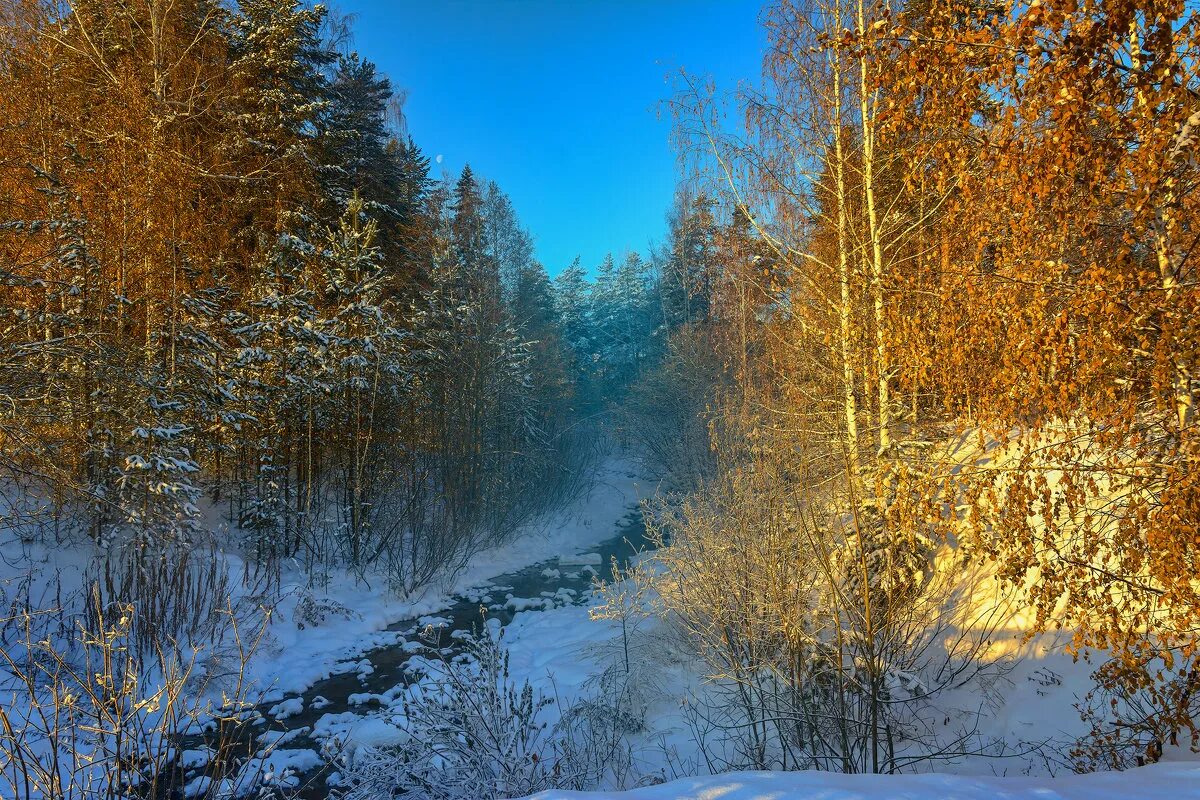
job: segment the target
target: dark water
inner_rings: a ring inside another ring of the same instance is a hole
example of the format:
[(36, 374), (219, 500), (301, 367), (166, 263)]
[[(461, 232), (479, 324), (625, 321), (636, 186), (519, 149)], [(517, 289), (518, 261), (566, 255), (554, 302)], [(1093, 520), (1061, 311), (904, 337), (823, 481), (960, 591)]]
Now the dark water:
[[(457, 643), (454, 633), (469, 634), (479, 630), (486, 619), (495, 619), (506, 626), (516, 615), (544, 609), (514, 610), (506, 605), (506, 598), (543, 600), (546, 608), (582, 604), (590, 601), (596, 577), (611, 579), (613, 559), (624, 570), (633, 555), (649, 548), (640, 512), (633, 508), (618, 524), (614, 535), (588, 551), (600, 555), (600, 563), (589, 566), (561, 565), (556, 557), (511, 573), (499, 575), (453, 599), (451, 606), (428, 617), (397, 620), (386, 629), (398, 634), (396, 641), (345, 663), (346, 670), (317, 682), (300, 695), (290, 694), (285, 699), (299, 697), (303, 702), (303, 711), (283, 719), (272, 718), (268, 712), (278, 704), (273, 702), (259, 707), (266, 723), (253, 726), (254, 735), (287, 736), (277, 749), (320, 749), (320, 743), (310, 736), (314, 726), (324, 715), (351, 712), (364, 717), (379, 708), (378, 702), (352, 703), (353, 695), (382, 694), (406, 684), (411, 677), (406, 671), (414, 657), (437, 658), (439, 648), (445, 655), (453, 652)], [(328, 794), (324, 768), (301, 776), (302, 785), (293, 795), (304, 798), (325, 798)]]

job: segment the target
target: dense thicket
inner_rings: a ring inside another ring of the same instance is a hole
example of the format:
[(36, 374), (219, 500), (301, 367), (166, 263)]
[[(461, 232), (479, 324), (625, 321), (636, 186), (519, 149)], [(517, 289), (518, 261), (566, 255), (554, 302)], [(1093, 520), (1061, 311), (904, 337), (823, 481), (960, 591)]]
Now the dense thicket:
[(288, 0), (124, 4), (19, 0), (0, 5), (0, 214), (0, 448), (7, 518), (27, 536), (88, 536), (106, 555), (106, 586), (124, 597), (162, 587), (157, 577), (226, 528), (220, 545), (241, 548), (267, 575), (292, 558), (317, 574), (336, 566), (385, 572), (405, 590), (456, 564), (477, 545), (498, 543), (576, 482), (575, 372), (550, 284), (506, 195), (467, 168), (457, 178), (435, 181), (417, 145), (397, 132), (395, 90), (370, 62), (334, 47), (325, 9)]
[(947, 749), (926, 737), (899, 673), (922, 674), (925, 646), (913, 630), (938, 625), (947, 595), (942, 564), (985, 566), (1037, 608), (1037, 626), (1074, 629), (1076, 646), (1103, 652), (1096, 694), (1083, 704), (1096, 734), (1075, 753), (1078, 765), (1121, 764), (1198, 729), (1200, 697), (1197, 657), (1198, 596), (1196, 368), (1200, 303), (1196, 278), (1200, 16), (1184, 2), (905, 3), (779, 0), (763, 14), (769, 42), (761, 84), (734, 97), (746, 125), (733, 131), (707, 85), (688, 79), (678, 104), (680, 139), (716, 202), (712, 215), (740, 235), (721, 239), (706, 278), (681, 278), (680, 286), (711, 286), (705, 325), (733, 384), (715, 391), (709, 418), (717, 468), (697, 493), (664, 516), (665, 565), (677, 576), (659, 585), (665, 603), (745, 706), (738, 725), (741, 765), (823, 764), (837, 769), (891, 771)]

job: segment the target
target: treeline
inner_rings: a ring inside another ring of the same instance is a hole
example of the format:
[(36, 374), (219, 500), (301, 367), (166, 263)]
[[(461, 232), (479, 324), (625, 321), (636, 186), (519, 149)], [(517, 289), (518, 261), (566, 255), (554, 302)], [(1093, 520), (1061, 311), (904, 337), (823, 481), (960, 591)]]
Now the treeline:
[[(1200, 150), (1200, 16), (1180, 2), (905, 3), (777, 0), (763, 13), (769, 41), (761, 83), (730, 98), (746, 126), (730, 130), (720, 97), (687, 75), (676, 105), (680, 141), (732, 236), (717, 240), (706, 317), (673, 335), (673, 351), (714, 347), (716, 369), (706, 391), (713, 469), (694, 490), (657, 516), (665, 571), (650, 574), (664, 611), (682, 625), (729, 701), (699, 718), (727, 733), (708, 755), (724, 766), (888, 772), (1000, 749), (936, 711), (938, 700), (986, 667), (978, 641), (998, 634), (996, 618), (956, 616), (980, 589), (975, 574), (1017, 593), (1037, 609), (1036, 629), (1073, 629), (1074, 647), (1098, 652), (1097, 689), (1080, 703), (1093, 735), (1062, 756), (1078, 768), (1128, 765), (1172, 742), (1188, 745), (1200, 717), (1200, 671), (1196, 662), (1200, 552), (1200, 446), (1195, 409), (1200, 313), (1196, 260)], [(690, 374), (658, 373), (679, 397)]]
[[(685, 486), (707, 471), (711, 461), (703, 415), (709, 401), (708, 392), (721, 371), (720, 356), (710, 345), (682, 346), (707, 318), (714, 293), (708, 282), (717, 270), (718, 243), (731, 233), (714, 219), (712, 198), (680, 193), (668, 215), (667, 238), (646, 257), (630, 252), (618, 261), (610, 253), (593, 271), (593, 280), (577, 260), (555, 278), (564, 337), (576, 359), (575, 366), (580, 381), (578, 408), (587, 415), (602, 414), (636, 457), (643, 459), (653, 473)], [(682, 388), (667, 376), (688, 373), (690, 385)]]
[[(503, 190), (471, 172), (439, 180), (403, 127), (398, 94), (372, 63), (346, 49), (347, 27), (323, 8), (289, 0), (207, 1), (129, 7), (96, 1), (70, 5), (23, 0), (4, 4), (0, 53), (0, 188), (6, 201), (0, 226), (0, 455), (7, 526), (21, 536), (65, 543), (85, 536), (105, 554), (97, 574), (112, 599), (172, 588), (197, 600), (213, 579), (198, 554), (206, 547), (235, 548), (259, 576), (277, 577), (282, 563), (298, 563), (317, 577), (339, 567), (388, 575), (398, 589), (412, 590), (483, 545), (493, 545), (581, 486), (596, 437), (633, 385), (664, 357), (666, 333), (706, 314), (714, 224), (709, 200), (680, 201), (663, 252), (608, 257), (589, 272), (577, 260), (552, 281), (534, 257), (532, 239)], [(672, 401), (694, 419), (698, 408), (683, 396)]]
[(25, 537), (87, 537), (108, 554), (103, 583), (122, 600), (160, 590), (207, 545), (234, 546), (265, 576), (294, 560), (318, 576), (335, 567), (384, 573), (405, 591), (456, 565), (477, 546), (501, 542), (523, 522), (562, 498), (580, 479), (584, 434), (575, 411), (575, 357), (564, 340), (553, 289), (505, 193), (467, 168), (456, 178), (436, 181), (420, 148), (400, 133), (397, 92), (370, 62), (337, 46), (342, 32), (322, 7), (287, 0), (122, 4), (99, 0), (62, 4), (20, 0), (2, 4), (0, 62), (0, 447), (6, 520)]

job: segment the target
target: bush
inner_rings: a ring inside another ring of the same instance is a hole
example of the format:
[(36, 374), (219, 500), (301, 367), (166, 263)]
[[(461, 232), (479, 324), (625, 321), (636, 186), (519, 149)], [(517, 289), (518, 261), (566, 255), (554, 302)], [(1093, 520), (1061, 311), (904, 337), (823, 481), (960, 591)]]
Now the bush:
[[(221, 778), (240, 766), (234, 758), (252, 703), (247, 701), (242, 671), (222, 686), (223, 704), (217, 709), (205, 697), (211, 678), (197, 668), (197, 650), (185, 659), (176, 647), (158, 646), (152, 659), (139, 656), (138, 627), (132, 606), (103, 605), (94, 586), (89, 621), (75, 617), (76, 631), (68, 638), (42, 636), (46, 620), (62, 616), (60, 611), (26, 612), (19, 618), (1, 621), (24, 633), (0, 647), (0, 683), (6, 695), (0, 710), (0, 795), (17, 800), (76, 798), (170, 797), (175, 796), (216, 797), (224, 784)], [(190, 736), (205, 727), (216, 730), (205, 742), (210, 754), (198, 773), (189, 774), (181, 758)], [(230, 627), (239, 665), (244, 668), (258, 642), (242, 640), (231, 617)]]
[(523, 796), (554, 786), (554, 747), (541, 713), (552, 701), (533, 689), (528, 681), (519, 684), (510, 677), (508, 652), (502, 647), (501, 634), (488, 633), (465, 641), (463, 654), (427, 663), (429, 674), (409, 688), (403, 703), (403, 717), (396, 720), (401, 729), (401, 741), (393, 745), (347, 748), (337, 759), (343, 780), (338, 796), (346, 800), (375, 800), (380, 797), (419, 800), (474, 800)]

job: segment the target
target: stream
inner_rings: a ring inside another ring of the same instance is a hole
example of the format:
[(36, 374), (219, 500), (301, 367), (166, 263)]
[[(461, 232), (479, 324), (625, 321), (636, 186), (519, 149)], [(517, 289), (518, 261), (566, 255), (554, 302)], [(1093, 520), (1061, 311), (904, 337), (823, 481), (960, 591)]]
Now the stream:
[[(411, 681), (410, 662), (419, 656), (425, 659), (451, 656), (457, 651), (458, 637), (478, 631), (486, 618), (507, 626), (517, 615), (590, 602), (596, 577), (610, 579), (613, 560), (624, 570), (632, 556), (653, 546), (646, 538), (641, 513), (634, 507), (617, 524), (615, 534), (578, 556), (560, 556), (535, 563), (515, 572), (498, 575), (453, 597), (449, 606), (435, 614), (398, 620), (385, 629), (397, 635), (392, 643), (335, 665), (334, 673), (301, 692), (258, 707), (262, 717), (251, 727), (258, 751), (269, 744), (276, 755), (287, 755), (289, 751), (322, 751), (322, 738), (314, 735), (322, 719), (330, 715), (343, 725), (349, 719), (364, 718), (381, 707), (375, 698)], [(286, 782), (296, 787), (287, 796), (317, 800), (330, 795), (325, 778), (332, 767), (327, 764), (315, 765), (310, 757), (294, 764), (295, 775)]]

